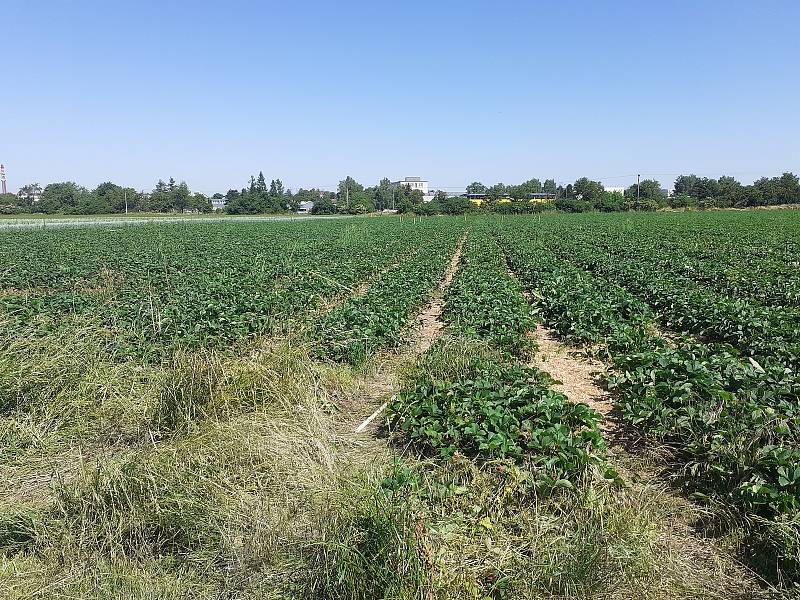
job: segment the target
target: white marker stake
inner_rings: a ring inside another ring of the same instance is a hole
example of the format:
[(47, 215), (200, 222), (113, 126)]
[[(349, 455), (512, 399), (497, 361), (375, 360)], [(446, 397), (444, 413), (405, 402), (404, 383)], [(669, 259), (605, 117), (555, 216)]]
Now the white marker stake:
[(361, 433), (388, 405), (389, 401), (385, 402), (371, 415), (360, 425), (355, 429), (355, 433)]

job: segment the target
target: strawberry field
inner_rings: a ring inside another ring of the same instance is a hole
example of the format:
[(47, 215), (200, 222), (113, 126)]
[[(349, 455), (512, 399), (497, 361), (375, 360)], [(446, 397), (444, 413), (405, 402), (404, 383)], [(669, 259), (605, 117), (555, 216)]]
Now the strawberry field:
[[(656, 479), (713, 521), (702, 535), (727, 540), (737, 558), (771, 584), (790, 587), (800, 581), (800, 211), (401, 218), (163, 224), (0, 233), (0, 578), (82, 572), (86, 564), (98, 565), (95, 580), (76, 579), (70, 597), (109, 597), (105, 569), (143, 585), (140, 597), (194, 597), (260, 597), (253, 581), (284, 586), (277, 597), (375, 597), (378, 587), (400, 597), (422, 597), (440, 575), (449, 597), (589, 597), (608, 580), (645, 581), (652, 571), (612, 556), (612, 539), (650, 539), (642, 533), (607, 532), (616, 517), (596, 508), (632, 504), (631, 469), (619, 467), (621, 451), (609, 430), (625, 431), (658, 454)], [(613, 407), (604, 412), (560, 383), (539, 361), (543, 333), (569, 348), (568, 362), (592, 357)], [(596, 568), (557, 569), (597, 542)], [(377, 410), (369, 441), (341, 432)], [(539, 542), (577, 514), (584, 515), (547, 546), (552, 565), (537, 552)], [(159, 580), (160, 593), (141, 582)]]

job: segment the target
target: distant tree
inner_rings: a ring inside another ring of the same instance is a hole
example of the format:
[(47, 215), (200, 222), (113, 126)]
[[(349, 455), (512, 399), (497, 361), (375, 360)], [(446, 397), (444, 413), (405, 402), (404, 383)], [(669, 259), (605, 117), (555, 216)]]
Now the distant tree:
[(337, 199), (337, 211), (352, 214), (362, 214), (368, 212), (372, 212), (374, 208), (372, 197), (365, 191), (364, 186), (354, 180), (350, 175), (340, 182), (339, 181)]
[(71, 212), (76, 208), (81, 200), (82, 196), (89, 193), (87, 189), (72, 182), (49, 183), (42, 192), (41, 201), (33, 208), (37, 212), (48, 213)]
[(346, 200), (348, 195), (355, 192), (364, 192), (364, 186), (356, 181), (351, 176), (347, 176), (345, 179), (340, 181), (338, 185), (338, 194), (340, 200)]
[(448, 198), (448, 194), (442, 190), (438, 190), (435, 194), (433, 200), (437, 202), (441, 207), (447, 202)]
[(694, 186), (692, 195), (700, 199), (711, 199), (716, 198), (719, 194), (719, 184), (717, 180), (711, 178), (703, 177), (697, 179)]
[(554, 179), (546, 179), (543, 185), (543, 193), (556, 194), (557, 190), (557, 187)]
[(689, 175), (681, 175), (674, 180), (673, 193), (676, 195), (684, 194), (696, 197), (695, 191), (695, 187), (698, 177), (693, 174)]
[(0, 214), (10, 214), (23, 211), (22, 203), (18, 195), (10, 193), (3, 194), (0, 194)]
[(575, 181), (573, 188), (573, 197), (584, 202), (594, 205), (598, 203), (602, 200), (605, 189), (601, 182), (589, 180), (588, 178), (583, 177)]
[(690, 195), (686, 193), (681, 193), (679, 194), (673, 194), (669, 199), (669, 205), (674, 208), (683, 208), (694, 207), (698, 205), (697, 199)]
[(72, 214), (80, 214), (84, 215), (97, 214), (106, 214), (114, 212), (114, 211), (107, 198), (99, 196), (94, 193), (87, 193), (80, 195), (76, 204), (68, 211)]
[(395, 209), (402, 213), (406, 213), (417, 212), (424, 202), (424, 199), (422, 191), (417, 189), (411, 189), (411, 187), (407, 185), (401, 185), (396, 189)]
[(134, 188), (125, 188), (111, 182), (104, 182), (97, 186), (91, 193), (97, 198), (98, 205), (103, 208), (103, 212), (125, 213), (126, 201), (129, 210), (135, 210), (139, 203), (139, 194)]
[(177, 185), (172, 184), (169, 210), (173, 210), (179, 212), (191, 207), (189, 206), (191, 194), (185, 181), (181, 181), (181, 183)]
[(506, 196), (506, 186), (502, 183), (498, 183), (488, 188), (486, 192), (488, 200), (493, 201), (497, 201)]
[(750, 200), (749, 205), (754, 206), (762, 206), (778, 203), (777, 196), (778, 196), (774, 178), (772, 179), (765, 177), (758, 179), (752, 184), (750, 194)]
[(226, 197), (221, 193), (217, 192), (212, 195), (211, 198), (216, 200), (220, 200)]
[(718, 195), (715, 202), (716, 206), (725, 208), (735, 206), (740, 206), (744, 204), (745, 200), (744, 188), (735, 178), (728, 176), (721, 176), (718, 180)]
[(351, 214), (364, 214), (372, 212), (375, 210), (374, 204), (371, 195), (364, 191), (358, 191), (349, 193), (349, 202), (339, 211)]
[(566, 198), (560, 198), (555, 200), (554, 205), (556, 209), (566, 212), (574, 212), (574, 213), (591, 211), (594, 208), (592, 204), (586, 201), (568, 197)]
[(187, 200), (186, 208), (190, 210), (196, 210), (203, 213), (210, 212), (214, 209), (210, 199), (202, 193), (193, 193)]
[(258, 177), (253, 184), (253, 189), (255, 192), (266, 193), (268, 192), (266, 183), (265, 178), (262, 171), (259, 171)]
[(284, 187), (280, 179), (270, 181), (269, 195), (272, 197), (281, 197), (284, 193)]
[(800, 180), (797, 175), (790, 172), (784, 172), (777, 180), (775, 184), (778, 200), (783, 203), (795, 203), (800, 202)]
[(637, 185), (633, 184), (626, 189), (624, 193), (625, 198), (629, 207), (634, 210), (651, 210), (653, 205), (660, 206), (665, 204), (666, 198), (661, 189), (661, 185), (658, 181), (651, 179), (646, 179), (641, 181), (638, 187), (638, 199), (637, 196)]
[(466, 186), (466, 194), (483, 194), (487, 192), (486, 186), (479, 182), (473, 182)]
[(150, 212), (168, 212), (170, 205), (170, 191), (167, 185), (163, 180), (159, 179), (156, 185), (143, 204), (143, 210)]
[(41, 196), (43, 189), (38, 183), (31, 183), (33, 184), (28, 184), (20, 188), (17, 195), (20, 200), (20, 204), (23, 209), (29, 209), (33, 207), (34, 203), (36, 203)]
[(533, 194), (542, 193), (542, 183), (537, 179), (531, 179), (521, 184), (507, 187), (508, 195), (517, 200), (528, 198)]
[(602, 212), (616, 212), (625, 210), (626, 206), (624, 193), (618, 192), (614, 192), (604, 191), (604, 192), (600, 200), (596, 203), (595, 208)]
[(326, 196), (316, 200), (312, 209), (312, 214), (318, 215), (335, 214), (337, 211), (337, 207), (334, 203), (331, 197)]
[(473, 210), (474, 204), (467, 198), (459, 196), (455, 197), (445, 197), (441, 204), (442, 211), (446, 214), (453, 215), (460, 215)]
[(373, 200), (376, 210), (393, 209), (395, 197), (395, 190), (389, 179), (384, 177), (380, 181), (378, 185), (374, 190), (373, 195)]

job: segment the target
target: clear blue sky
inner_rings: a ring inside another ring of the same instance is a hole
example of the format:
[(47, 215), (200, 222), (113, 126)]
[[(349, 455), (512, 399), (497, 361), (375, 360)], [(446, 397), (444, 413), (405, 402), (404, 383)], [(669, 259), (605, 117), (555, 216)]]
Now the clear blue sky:
[(332, 187), (348, 173), (364, 183), (410, 175), (426, 177), (435, 188), (460, 187), (473, 180), (513, 183), (534, 177), (571, 181), (584, 174), (610, 185), (629, 185), (632, 173), (657, 174), (666, 187), (680, 171), (712, 176), (728, 173), (748, 182), (758, 176), (800, 170), (800, 2), (505, 2), (501, 1), (355, 2), (67, 2), (6, 0), (2, 4), (2, 72), (0, 161), (6, 164), (11, 191), (26, 183), (72, 180), (90, 187), (107, 180), (150, 190), (158, 178), (186, 179), (192, 189), (213, 192), (243, 186), (252, 172), (281, 178), (288, 187)]

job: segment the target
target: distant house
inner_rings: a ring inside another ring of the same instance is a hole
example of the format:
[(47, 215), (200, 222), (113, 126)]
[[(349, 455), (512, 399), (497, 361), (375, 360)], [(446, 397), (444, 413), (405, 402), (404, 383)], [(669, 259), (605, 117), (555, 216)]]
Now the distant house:
[(424, 195), (428, 195), (428, 182), (425, 180), (423, 180), (419, 177), (406, 177), (401, 180), (393, 182), (392, 183), (393, 186), (405, 186), (409, 187), (413, 190), (417, 190), (421, 191)]
[(298, 206), (297, 214), (310, 214), (314, 207), (314, 201), (301, 201)]
[(224, 209), (227, 203), (227, 199), (223, 197), (223, 198), (218, 199), (214, 198), (211, 199), (212, 208), (215, 210), (220, 210)]
[(401, 180), (390, 183), (396, 187), (403, 186), (407, 186), (412, 190), (418, 190), (422, 192), (424, 202), (429, 202), (433, 200), (435, 196), (435, 192), (429, 190), (428, 181), (423, 180), (419, 177), (406, 177)]

